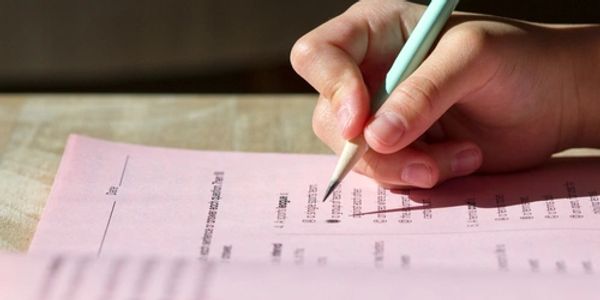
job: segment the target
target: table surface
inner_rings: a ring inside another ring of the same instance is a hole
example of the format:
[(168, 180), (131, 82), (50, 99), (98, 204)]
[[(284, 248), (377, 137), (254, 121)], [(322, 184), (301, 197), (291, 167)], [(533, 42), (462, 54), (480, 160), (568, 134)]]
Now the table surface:
[(0, 95), (0, 250), (11, 251), (26, 251), (33, 235), (51, 187), (68, 135), (76, 133), (109, 140), (157, 146), (210, 150), (303, 153), (331, 153), (312, 133), (311, 125), (312, 111), (317, 99), (316, 95), (256, 95), (246, 96), (224, 95), (205, 95), (201, 96), (183, 95), (172, 96), (128, 95)]
[[(317, 95), (254, 95), (248, 96), (226, 95), (178, 95), (174, 96), (122, 95), (0, 95), (0, 250), (11, 251), (26, 251), (33, 235), (52, 184), (68, 135), (74, 133), (110, 140), (156, 146), (209, 150), (302, 153), (331, 153), (312, 133), (311, 124), (312, 112)], [(600, 155), (600, 150), (573, 150), (563, 155)]]

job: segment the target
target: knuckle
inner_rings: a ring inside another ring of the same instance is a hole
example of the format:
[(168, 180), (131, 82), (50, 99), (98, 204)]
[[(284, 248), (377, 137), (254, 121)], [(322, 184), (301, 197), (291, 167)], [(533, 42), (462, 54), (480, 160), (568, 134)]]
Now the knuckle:
[(305, 36), (301, 38), (294, 44), (290, 53), (290, 61), (293, 68), (300, 74), (304, 73), (304, 67), (312, 63), (315, 59), (318, 54), (316, 53), (318, 47), (309, 37)]
[(397, 103), (397, 108), (408, 123), (417, 122), (422, 118), (428, 118), (435, 113), (436, 106), (435, 102), (440, 93), (438, 86), (434, 81), (426, 77), (415, 75), (399, 85), (397, 91), (400, 95), (401, 103)]
[(322, 86), (321, 94), (331, 103), (333, 111), (337, 111), (341, 105), (340, 100), (340, 96), (338, 95), (340, 91), (343, 83), (336, 79), (332, 79), (327, 81), (323, 83), (323, 88)]
[(342, 81), (350, 81), (346, 79), (352, 75), (344, 74), (340, 76), (333, 76), (335, 72), (327, 66), (323, 65), (322, 56), (326, 46), (320, 44), (320, 43), (306, 36), (298, 40), (292, 48), (290, 56), (290, 61), (293, 68), (296, 72), (310, 83), (322, 95), (327, 99), (332, 100), (336, 99), (336, 94), (341, 89)]
[(450, 40), (454, 45), (461, 45), (469, 57), (479, 57), (484, 54), (488, 53), (494, 49), (493, 44), (493, 35), (477, 23), (472, 24), (466, 24), (462, 26), (457, 26), (456, 29), (449, 32)]
[(485, 30), (481, 29), (473, 29), (466, 32), (463, 38), (464, 44), (469, 45), (468, 49), (472, 57), (478, 57), (494, 48), (490, 47), (491, 43), (491, 36)]

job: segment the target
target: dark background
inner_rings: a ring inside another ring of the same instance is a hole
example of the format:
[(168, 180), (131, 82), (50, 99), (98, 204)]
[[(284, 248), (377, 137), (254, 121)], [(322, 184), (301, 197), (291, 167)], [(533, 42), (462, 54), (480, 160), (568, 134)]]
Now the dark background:
[[(299, 1), (279, 0), (196, 0), (94, 1), (78, 0), (37, 1), (0, 1), (0, 92), (73, 92), (196, 93), (288, 93), (313, 91), (292, 71), (288, 61), (289, 51), (294, 41), (304, 33), (343, 11), (356, 1), (342, 0), (303, 0)], [(581, 23), (600, 23), (600, 0), (551, 1), (533, 0), (461, 0), (458, 10), (484, 13), (542, 22)], [(429, 1), (413, 1), (425, 4)]]

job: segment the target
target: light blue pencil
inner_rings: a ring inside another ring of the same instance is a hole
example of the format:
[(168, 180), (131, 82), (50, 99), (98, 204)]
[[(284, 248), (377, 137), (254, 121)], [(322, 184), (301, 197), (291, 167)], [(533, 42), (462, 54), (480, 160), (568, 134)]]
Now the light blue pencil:
[[(385, 82), (382, 87), (371, 102), (371, 113), (376, 112), (387, 99), (389, 95), (396, 86), (410, 75), (423, 61), (446, 22), (460, 0), (432, 0), (404, 45), (386, 76)], [(368, 149), (368, 146), (362, 134), (359, 136), (346, 142), (339, 158), (323, 199), (324, 202)]]

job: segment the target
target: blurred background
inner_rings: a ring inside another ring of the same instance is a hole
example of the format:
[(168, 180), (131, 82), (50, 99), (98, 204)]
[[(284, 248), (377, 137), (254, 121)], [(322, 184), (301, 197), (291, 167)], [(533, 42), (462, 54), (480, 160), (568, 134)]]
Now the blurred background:
[[(0, 92), (93, 92), (108, 93), (123, 92), (146, 93), (295, 93), (313, 91), (291, 69), (288, 58), (291, 46), (298, 37), (343, 11), (355, 2), (350, 0), (304, 0), (295, 2), (278, 0), (231, 0), (227, 1), (207, 0), (140, 0), (136, 1), (118, 0), (62, 0), (50, 1), (4, 0), (0, 2)], [(459, 10), (493, 14), (541, 22), (600, 23), (600, 0), (553, 1), (549, 0), (461, 0)]]

